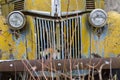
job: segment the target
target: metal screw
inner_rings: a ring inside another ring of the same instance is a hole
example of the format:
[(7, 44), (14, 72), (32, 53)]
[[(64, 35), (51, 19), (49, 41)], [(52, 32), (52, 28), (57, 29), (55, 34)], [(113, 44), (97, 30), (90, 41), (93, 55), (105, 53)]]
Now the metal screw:
[(8, 65), (11, 67), (13, 67), (13, 64)]
[(58, 66), (61, 66), (61, 63), (58, 63)]

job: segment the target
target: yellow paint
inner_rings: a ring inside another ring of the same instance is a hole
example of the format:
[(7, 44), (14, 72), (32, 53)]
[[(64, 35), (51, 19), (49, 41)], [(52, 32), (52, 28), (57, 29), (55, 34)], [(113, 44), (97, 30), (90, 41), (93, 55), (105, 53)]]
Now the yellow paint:
[(112, 12), (108, 12), (108, 31), (107, 35), (105, 39), (105, 52), (106, 54), (104, 55), (108, 57), (110, 54), (111, 53), (113, 53), (115, 55), (116, 53), (116, 55), (120, 54), (120, 48), (119, 50), (120, 46), (120, 21), (119, 23), (120, 19), (120, 14), (116, 12), (110, 11)]
[(107, 57), (114, 57), (120, 54), (120, 48), (119, 50), (120, 46), (120, 21), (119, 23), (120, 19), (120, 14), (116, 12), (112, 11), (110, 12), (108, 12), (108, 18), (107, 22), (108, 26), (107, 25), (108, 28), (105, 38), (101, 40), (95, 39), (93, 33), (92, 36), (92, 44), (91, 48), (92, 50), (91, 51), (92, 53), (96, 53), (102, 56)]
[(95, 0), (95, 6), (96, 8), (100, 8), (104, 9), (104, 5), (105, 7), (104, 3), (105, 5), (104, 0)]
[(82, 52), (81, 50), (82, 54), (86, 55), (84, 56), (88, 56), (88, 55), (90, 48), (90, 37), (88, 33), (88, 31), (86, 25), (86, 16), (85, 14), (82, 18), (82, 22), (81, 26), (82, 24), (81, 28), (82, 26), (81, 31), (82, 31), (81, 34), (82, 38), (81, 43), (82, 41), (82, 47), (81, 45), (82, 48)]
[(51, 0), (25, 0), (25, 10), (36, 10), (47, 11), (51, 11)]
[[(27, 30), (28, 32), (26, 34), (28, 36), (25, 36), (25, 33), (20, 35), (20, 40), (15, 40), (13, 39), (13, 35), (7, 31), (7, 34), (5, 36), (8, 34), (9, 34), (11, 35), (7, 38), (13, 42), (10, 44), (14, 45), (12, 47), (13, 51), (12, 52), (14, 53), (15, 59), (19, 59), (24, 58), (22, 59), (26, 58), (26, 50), (28, 53), (27, 52), (28, 56), (29, 59), (33, 59), (35, 58), (36, 48), (35, 35), (34, 35), (35, 33), (33, 21), (32, 17), (27, 17), (27, 24), (30, 24), (26, 26), (28, 30)], [(51, 11), (51, 0), (25, 0), (25, 10), (34, 10), (47, 11)], [(64, 11), (72, 11), (81, 10), (85, 10), (85, 1), (83, 0), (70, 0), (70, 2), (68, 5), (68, 0), (61, 0), (61, 10)], [(87, 30), (85, 22), (86, 22), (85, 16), (83, 16), (82, 19), (82, 33), (81, 31), (82, 35), (82, 50), (81, 52), (87, 56), (88, 56), (89, 51), (87, 50), (89, 50), (89, 46), (90, 46), (88, 30)], [(1, 41), (0, 42), (2, 46), (5, 46), (0, 48), (4, 51), (8, 51), (9, 52), (10, 47), (5, 47), (8, 45), (8, 41), (6, 42), (5, 43), (3, 38), (0, 38)], [(10, 5), (11, 8), (7, 8), (9, 7), (6, 3), (5, 8), (3, 5), (3, 8), (7, 11), (2, 10), (4, 11), (2, 12), (6, 14), (3, 16), (7, 16), (8, 12), (11, 12), (9, 11), (13, 10), (13, 5)], [(4, 56), (3, 59), (9, 59), (7, 54), (7, 56)], [(21, 36), (24, 35), (24, 39), (22, 40), (21, 41)], [(8, 26), (6, 24), (6, 30), (9, 30)], [(2, 26), (3, 31), (4, 30)], [(26, 47), (27, 44), (27, 49)], [(69, 8), (68, 6), (69, 4)]]
[[(9, 54), (10, 54), (9, 50), (13, 48), (13, 46), (15, 43), (11, 37), (13, 36), (9, 33), (8, 28), (8, 27), (9, 26), (5, 25), (5, 21), (4, 17), (0, 16), (0, 20), (1, 18), (0, 23), (0, 31), (1, 29), (0, 36), (0, 48), (2, 51), (0, 54), (1, 56), (2, 54), (2, 58), (0, 59), (8, 59)], [(9, 46), (10, 43), (11, 46)]]
[(14, 7), (13, 3), (8, 3), (10, 4), (6, 4), (2, 5), (1, 11), (3, 16), (7, 16), (9, 12), (11, 12), (14, 8)]
[[(85, 0), (61, 0), (61, 5), (62, 11), (70, 11), (83, 10), (85, 9), (85, 5), (83, 4), (85, 4)], [(69, 3), (69, 4), (68, 5), (68, 3)]]
[[(27, 33), (26, 39), (25, 37), (22, 41), (22, 36), (25, 36), (25, 34), (21, 34), (17, 33), (19, 34), (19, 38), (17, 40), (14, 35), (15, 35), (13, 32), (13, 35), (9, 29), (9, 26), (7, 26), (5, 19), (3, 16), (0, 16), (0, 31), (1, 29), (0, 36), (0, 50), (2, 50), (2, 52), (0, 52), (0, 55), (2, 55), (2, 58), (0, 58), (1, 59), (10, 59), (10, 54), (12, 53), (14, 55), (14, 59), (25, 59), (27, 54), (26, 53), (27, 50), (28, 54), (28, 58), (31, 59), (35, 59), (35, 48), (36, 46), (34, 34), (34, 28), (33, 19), (29, 17), (28, 18), (29, 26), (27, 27), (29, 30), (28, 29), (29, 33)], [(27, 48), (26, 49), (26, 44), (27, 44)], [(28, 28), (29, 27), (31, 28)], [(27, 40), (27, 43), (26, 42)], [(13, 51), (10, 51), (11, 50)]]
[(28, 50), (28, 58), (33, 59), (37, 56), (35, 55), (36, 51), (36, 47), (35, 34), (35, 30), (33, 29), (35, 29), (33, 21), (33, 18), (29, 17), (28, 16), (29, 26), (30, 26), (29, 30), (29, 34), (27, 36), (28, 44), (27, 42), (28, 48), (31, 50)]
[[(25, 8), (26, 10), (31, 10), (32, 8), (33, 10), (41, 10), (41, 11), (51, 11), (51, 0), (26, 0), (26, 2), (25, 2)], [(67, 11), (68, 10), (68, 11), (84, 10), (85, 9), (85, 6), (84, 3), (86, 2), (84, 0), (61, 0), (61, 9), (62, 11)], [(69, 1), (69, 4), (68, 4), (68, 1)], [(68, 5), (70, 6), (68, 7)], [(69, 8), (69, 9), (68, 9)]]

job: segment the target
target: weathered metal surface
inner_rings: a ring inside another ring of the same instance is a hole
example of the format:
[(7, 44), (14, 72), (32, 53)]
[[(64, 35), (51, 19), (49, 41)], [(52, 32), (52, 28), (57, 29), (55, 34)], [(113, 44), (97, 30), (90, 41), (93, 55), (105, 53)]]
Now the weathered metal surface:
[[(119, 21), (120, 19), (118, 19), (120, 15), (118, 14), (120, 13), (112, 12), (108, 12), (108, 25), (107, 25), (100, 29), (97, 29), (89, 25), (88, 19), (87, 17), (89, 16), (83, 15), (81, 17), (81, 25), (80, 27), (81, 31), (79, 32), (81, 36), (81, 40), (78, 41), (81, 43), (81, 51), (80, 49), (81, 54), (83, 54), (82, 58), (87, 58), (91, 57), (91, 53), (95, 53), (103, 57), (115, 57), (120, 54), (120, 48), (119, 50), (120, 44), (120, 40), (119, 36), (120, 34)], [(5, 17), (4, 19), (3, 16), (1, 16), (0, 27), (0, 32), (1, 30), (0, 37), (0, 59), (2, 60), (15, 59), (19, 60), (20, 59), (35, 59), (39, 56), (35, 56), (38, 54), (37, 51), (37, 45), (40, 45), (35, 42), (37, 42), (36, 36), (38, 33), (34, 31), (36, 27), (35, 26), (33, 17), (29, 16), (29, 18), (27, 15), (27, 23), (25, 27), (22, 30), (18, 31), (13, 31), (9, 29), (8, 25), (6, 25)], [(51, 0), (46, 0), (42, 1), (38, 0), (26, 0), (24, 3), (24, 9), (30, 11), (28, 10), (46, 11), (51, 12)], [(85, 0), (84, 1), (82, 0), (61, 0), (61, 11), (64, 12), (85, 11), (85, 7), (86, 5)], [(14, 10), (14, 6), (13, 3), (6, 4), (4, 0), (0, 0), (4, 2), (4, 3), (2, 6), (2, 15), (6, 16), (7, 16), (7, 14), (13, 10)], [(103, 8), (104, 6), (104, 0), (95, 0), (95, 8)], [(35, 16), (42, 18), (44, 17), (43, 15), (39, 15), (34, 13), (26, 12), (24, 13), (27, 14)], [(61, 16), (62, 19), (61, 20), (66, 18), (67, 20), (67, 17), (72, 17), (76, 15), (79, 15), (79, 13), (71, 16), (70, 15), (66, 16)], [(65, 29), (67, 29), (68, 28), (64, 28), (64, 30), (64, 31), (69, 31)], [(50, 16), (47, 16), (47, 18), (50, 18)], [(61, 28), (57, 27), (58, 29), (56, 30), (60, 29)], [(61, 35), (65, 35), (67, 32), (64, 34)], [(57, 16), (55, 19), (58, 18)], [(75, 38), (74, 42), (76, 40)], [(60, 34), (55, 34), (58, 35)], [(63, 39), (58, 39), (61, 40)], [(67, 23), (66, 21), (65, 23)], [(42, 33), (41, 31), (40, 33)], [(56, 44), (55, 46), (57, 46)], [(77, 42), (76, 43), (77, 45)]]
[[(44, 71), (50, 71), (51, 69), (51, 62), (53, 66), (52, 69), (54, 71), (70, 71), (70, 66), (72, 67), (72, 70), (77, 70), (79, 66), (79, 69), (92, 69), (92, 68), (96, 69), (100, 69), (101, 66), (103, 66), (102, 70), (103, 69), (111, 69), (109, 68), (115, 69), (120, 68), (120, 58), (95, 58), (93, 59), (71, 59), (71, 63), (73, 64), (70, 65), (70, 59), (60, 60), (46, 60), (42, 62), (42, 60), (21, 60), (9, 61), (5, 61), (0, 63), (0, 71), (2, 72), (11, 71), (15, 72), (13, 71), (42, 71), (43, 68), (41, 67), (44, 66)], [(95, 65), (94, 66), (94, 67), (91, 66)]]

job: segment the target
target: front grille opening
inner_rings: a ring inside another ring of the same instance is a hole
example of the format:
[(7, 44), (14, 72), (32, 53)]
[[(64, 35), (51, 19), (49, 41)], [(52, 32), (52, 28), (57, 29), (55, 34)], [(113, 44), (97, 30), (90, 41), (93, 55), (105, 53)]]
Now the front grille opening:
[(67, 19), (66, 20), (62, 20), (58, 22), (57, 22), (54, 20), (48, 20), (41, 18), (36, 17), (35, 20), (36, 33), (37, 49), (37, 58), (40, 59), (44, 58), (46, 59), (50, 58), (57, 59), (62, 59), (77, 58), (81, 58), (81, 36), (80, 32), (81, 34), (80, 23), (80, 17)]
[(18, 0), (20, 1), (15, 1), (14, 4), (14, 11), (23, 10), (24, 10), (24, 0)]

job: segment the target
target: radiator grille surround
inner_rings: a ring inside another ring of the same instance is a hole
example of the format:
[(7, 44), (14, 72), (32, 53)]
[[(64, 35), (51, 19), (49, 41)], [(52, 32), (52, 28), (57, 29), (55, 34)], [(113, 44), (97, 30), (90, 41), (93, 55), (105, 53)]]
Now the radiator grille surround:
[(37, 52), (37, 59), (43, 59), (41, 58), (49, 59), (47, 58), (60, 59), (64, 59), (75, 58), (73, 59), (81, 58), (81, 32), (80, 25), (81, 27), (80, 23), (81, 23), (80, 21), (81, 17), (79, 16), (80, 17), (71, 18), (62, 20), (58, 22), (57, 22), (54, 20), (48, 20), (41, 18), (37, 17), (33, 20), (35, 21), (36, 32)]

